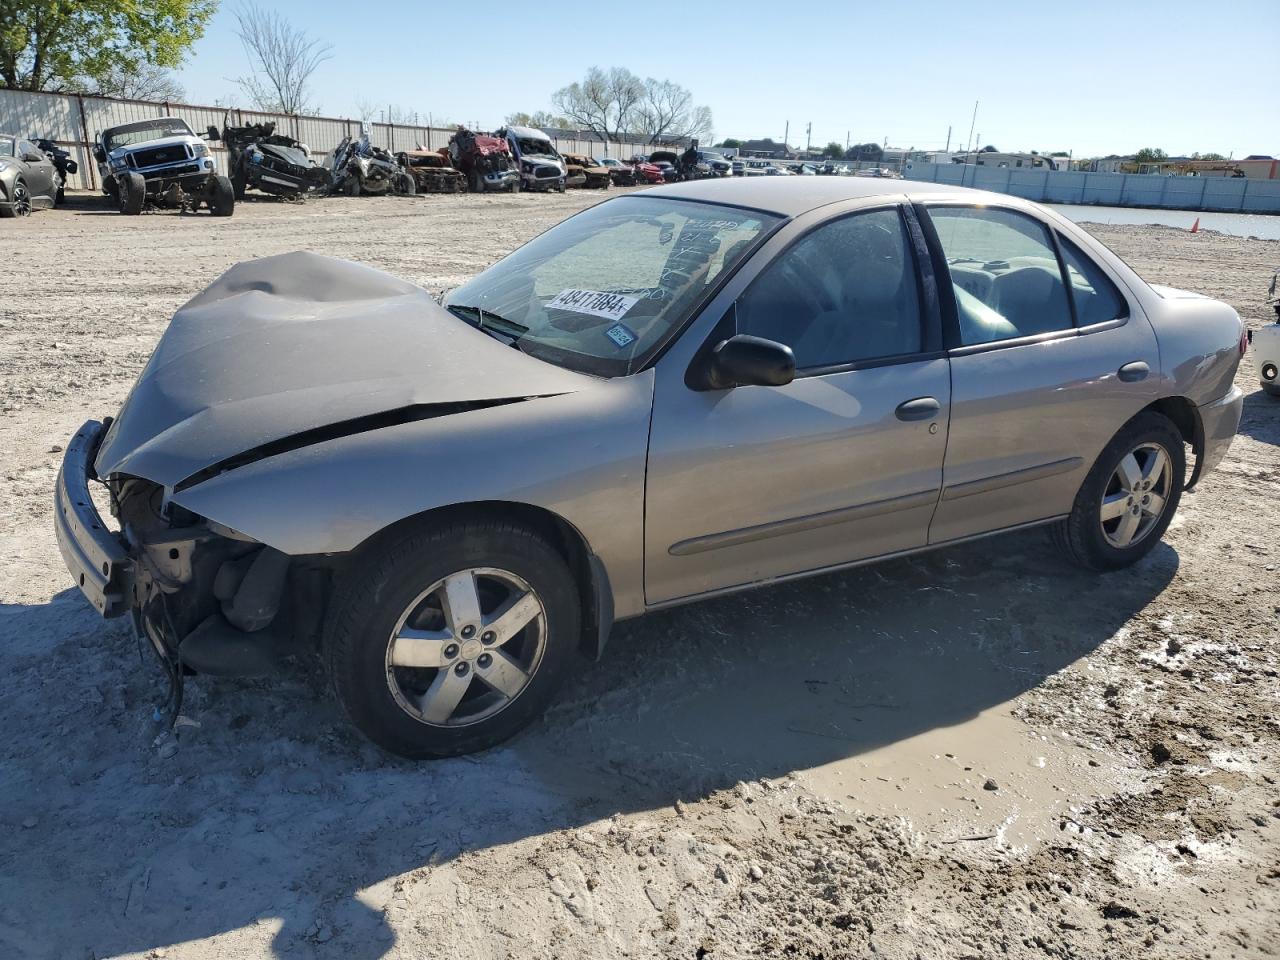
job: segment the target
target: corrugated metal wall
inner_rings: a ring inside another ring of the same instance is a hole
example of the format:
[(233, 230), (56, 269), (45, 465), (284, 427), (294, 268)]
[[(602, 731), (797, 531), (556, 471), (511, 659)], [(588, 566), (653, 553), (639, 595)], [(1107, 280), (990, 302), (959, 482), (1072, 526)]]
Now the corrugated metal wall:
[[(97, 189), (101, 186), (90, 147), (101, 131), (120, 124), (171, 115), (185, 120), (198, 135), (212, 125), (222, 128), (227, 108), (9, 90), (0, 88), (0, 133), (53, 140), (71, 152), (80, 169), (70, 184), (71, 188)], [(361, 122), (350, 119), (275, 115), (256, 111), (232, 109), (232, 125), (274, 121), (279, 131), (307, 143), (318, 163), (347, 135), (358, 136)], [(371, 142), (394, 152), (422, 147), (434, 150), (445, 146), (454, 130), (421, 126), (371, 123)], [(582, 140), (577, 136), (552, 138), (560, 152), (624, 158), (658, 149), (650, 145)], [(218, 143), (210, 144), (220, 169), (225, 172), (225, 150)]]
[(1217, 177), (1189, 177), (985, 167), (974, 164), (933, 164), (912, 161), (905, 165), (903, 172), (906, 178), (1001, 192), (1036, 201), (1242, 213), (1280, 213), (1280, 181)]

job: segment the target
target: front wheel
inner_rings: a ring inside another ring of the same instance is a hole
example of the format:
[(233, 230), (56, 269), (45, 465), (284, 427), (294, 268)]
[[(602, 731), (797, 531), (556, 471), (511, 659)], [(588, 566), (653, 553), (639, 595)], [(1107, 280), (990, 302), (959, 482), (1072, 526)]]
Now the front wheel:
[(510, 737), (543, 712), (563, 679), (580, 632), (578, 589), (563, 557), (529, 529), (502, 521), (469, 521), (417, 527), (376, 546), (341, 587), (329, 617), (325, 640), (326, 660), (336, 694), (357, 727), (377, 745), (409, 759), (451, 756), (484, 749)]
[(406, 196), (412, 196), (416, 195), (416, 183), (412, 175), (405, 173), (401, 173), (398, 178), (399, 193)]
[(138, 215), (142, 213), (146, 198), (146, 180), (140, 173), (127, 173), (117, 181), (119, 209), (121, 213), (128, 215)]
[(1135, 417), (1113, 438), (1096, 461), (1078, 492), (1070, 515), (1056, 526), (1053, 533), (1058, 544), (1076, 563), (1097, 571), (1115, 570), (1133, 564), (1152, 550), (1167, 528), (1177, 508), (1185, 481), (1185, 451), (1183, 438), (1173, 423), (1161, 414), (1150, 412)]
[(229, 217), (233, 215), (235, 203), (234, 185), (226, 176), (218, 175), (213, 178), (208, 199), (209, 209), (214, 216)]

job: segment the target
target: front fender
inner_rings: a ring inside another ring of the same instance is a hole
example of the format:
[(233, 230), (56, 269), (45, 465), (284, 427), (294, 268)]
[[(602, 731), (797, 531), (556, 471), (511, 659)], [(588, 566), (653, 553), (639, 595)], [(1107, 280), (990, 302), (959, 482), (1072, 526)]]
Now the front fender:
[(607, 573), (618, 618), (642, 612), (644, 474), (653, 391), (653, 372), (648, 371), (631, 377), (600, 381), (580, 391), (397, 425), (330, 440), (241, 466), (172, 495), (172, 502), (291, 555), (346, 553), (391, 524), (436, 508), (479, 501), (500, 501), (527, 504), (549, 510), (579, 531)]

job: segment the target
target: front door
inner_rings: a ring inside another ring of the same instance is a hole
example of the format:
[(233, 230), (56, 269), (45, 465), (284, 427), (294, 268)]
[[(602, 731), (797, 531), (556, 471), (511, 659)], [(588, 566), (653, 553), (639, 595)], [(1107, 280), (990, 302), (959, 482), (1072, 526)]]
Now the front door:
[(737, 332), (787, 343), (796, 354), (797, 376), (788, 386), (699, 391), (684, 383), (685, 362), (659, 364), (646, 484), (646, 600), (653, 604), (923, 546), (940, 490), (950, 396), (949, 373), (933, 311), (922, 309), (914, 244), (900, 208), (891, 206), (847, 214), (770, 242), (745, 269), (758, 271), (712, 336), (716, 341)]
[(1068, 514), (1086, 473), (1120, 426), (1155, 398), (1160, 361), (1154, 332), (1135, 301), (1131, 303), (1099, 264), (1062, 234), (1025, 212), (993, 207), (931, 205), (927, 214), (952, 281), (943, 298), (954, 297), (955, 328), (951, 332), (952, 413), (941, 500), (930, 529), (929, 542), (939, 543)]

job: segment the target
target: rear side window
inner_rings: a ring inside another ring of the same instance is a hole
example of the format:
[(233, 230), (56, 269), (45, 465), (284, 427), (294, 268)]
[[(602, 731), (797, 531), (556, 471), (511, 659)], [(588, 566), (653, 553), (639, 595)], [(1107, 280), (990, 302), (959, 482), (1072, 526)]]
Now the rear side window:
[(1097, 264), (1069, 240), (1059, 234), (1058, 239), (1070, 284), (1078, 325), (1082, 327), (1128, 316), (1128, 304), (1116, 286)]
[(967, 346), (1070, 329), (1074, 323), (1065, 284), (1048, 229), (1037, 220), (1017, 212), (992, 208), (932, 207), (928, 209), (946, 259), (956, 299), (961, 343)]

